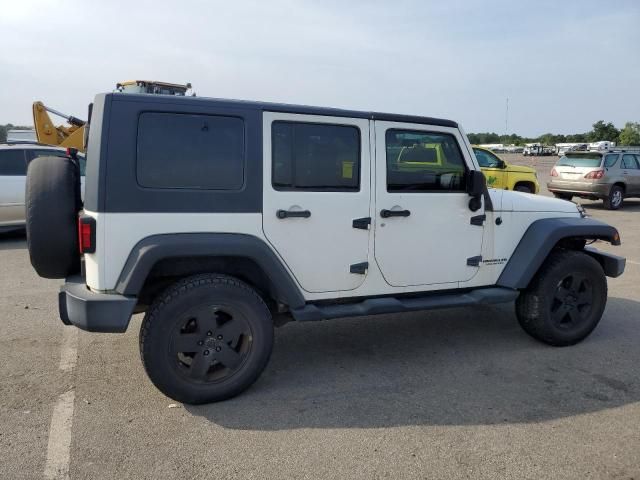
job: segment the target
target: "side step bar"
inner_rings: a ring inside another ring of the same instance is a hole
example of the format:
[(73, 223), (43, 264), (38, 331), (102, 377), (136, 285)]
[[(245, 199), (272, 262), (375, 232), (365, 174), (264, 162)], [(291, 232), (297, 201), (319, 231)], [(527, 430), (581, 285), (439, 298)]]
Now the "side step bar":
[(387, 297), (367, 299), (354, 303), (322, 305), (309, 303), (303, 307), (290, 311), (297, 321), (313, 321), (344, 317), (362, 316), (437, 309), (487, 304), (507, 303), (516, 299), (519, 294), (518, 290), (499, 287), (491, 287), (473, 290), (462, 293), (434, 293), (419, 297)]

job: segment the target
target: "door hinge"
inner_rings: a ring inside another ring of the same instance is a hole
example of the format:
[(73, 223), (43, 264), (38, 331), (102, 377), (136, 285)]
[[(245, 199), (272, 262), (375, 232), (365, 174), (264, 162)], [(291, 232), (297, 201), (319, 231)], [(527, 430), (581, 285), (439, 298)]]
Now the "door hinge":
[(371, 224), (371, 217), (363, 217), (365, 218), (360, 218), (354, 219), (352, 223), (352, 227), (358, 229), (363, 229), (367, 230), (368, 229), (370, 224)]
[(486, 214), (481, 214), (483, 215), (477, 215), (470, 218), (470, 224), (472, 225), (479, 226), (483, 226), (483, 225), (486, 220)]
[(350, 273), (363, 275), (366, 274), (368, 267), (368, 262), (360, 262), (362, 263), (358, 263), (350, 265)]
[(469, 266), (478, 267), (480, 264), (482, 260), (482, 256), (475, 256), (467, 259), (467, 265)]

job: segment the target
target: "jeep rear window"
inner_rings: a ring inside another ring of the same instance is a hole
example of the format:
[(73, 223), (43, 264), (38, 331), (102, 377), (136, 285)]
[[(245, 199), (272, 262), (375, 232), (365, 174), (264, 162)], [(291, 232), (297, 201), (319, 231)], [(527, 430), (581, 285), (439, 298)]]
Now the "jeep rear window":
[(272, 184), (276, 190), (339, 191), (358, 191), (360, 172), (360, 130), (353, 126), (326, 124), (277, 121), (272, 124)]
[(569, 156), (571, 155), (564, 156), (558, 161), (557, 166), (585, 167), (600, 167), (602, 160), (602, 156), (598, 154), (592, 154), (594, 155), (589, 155)]
[(138, 122), (136, 173), (138, 184), (143, 187), (154, 188), (185, 189), (240, 190), (244, 183), (244, 121), (238, 117), (146, 112), (140, 115)]

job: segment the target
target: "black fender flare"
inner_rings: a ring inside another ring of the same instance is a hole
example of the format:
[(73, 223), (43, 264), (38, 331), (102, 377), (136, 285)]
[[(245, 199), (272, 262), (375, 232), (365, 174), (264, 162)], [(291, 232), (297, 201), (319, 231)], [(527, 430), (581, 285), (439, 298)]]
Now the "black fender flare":
[(292, 308), (302, 307), (305, 303), (302, 293), (282, 262), (264, 240), (251, 235), (231, 233), (176, 233), (149, 236), (138, 242), (131, 251), (118, 279), (115, 290), (122, 295), (137, 296), (141, 290), (153, 266), (160, 260), (183, 257), (243, 257), (252, 260), (264, 271), (272, 285), (278, 299)]
[(566, 238), (579, 238), (605, 240), (614, 245), (620, 245), (620, 237), (618, 231), (613, 227), (605, 223), (591, 218), (571, 217), (561, 217), (536, 220), (529, 226), (508, 261), (497, 282), (497, 286), (519, 289), (526, 288), (549, 254), (559, 241)]

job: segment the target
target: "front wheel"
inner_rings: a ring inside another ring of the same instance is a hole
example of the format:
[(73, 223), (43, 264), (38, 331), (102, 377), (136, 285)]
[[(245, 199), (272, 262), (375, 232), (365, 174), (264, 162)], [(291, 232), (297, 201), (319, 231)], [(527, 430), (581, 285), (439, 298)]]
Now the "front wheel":
[(585, 338), (595, 329), (603, 314), (607, 298), (607, 284), (605, 275), (601, 266), (596, 260), (583, 252), (559, 250), (549, 256), (526, 290), (522, 292), (516, 302), (516, 313), (521, 327), (529, 334), (538, 340), (553, 346), (566, 346), (576, 344)]
[(273, 340), (273, 325), (270, 312), (262, 299), (251, 287), (232, 277), (216, 274), (204, 274), (183, 279), (171, 286), (156, 299), (143, 320), (140, 336), (140, 348), (142, 360), (147, 374), (156, 387), (168, 396), (178, 401), (191, 404), (210, 403), (230, 398), (242, 392), (254, 383), (266, 366), (272, 350)]

